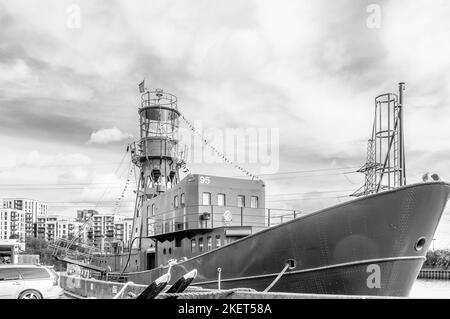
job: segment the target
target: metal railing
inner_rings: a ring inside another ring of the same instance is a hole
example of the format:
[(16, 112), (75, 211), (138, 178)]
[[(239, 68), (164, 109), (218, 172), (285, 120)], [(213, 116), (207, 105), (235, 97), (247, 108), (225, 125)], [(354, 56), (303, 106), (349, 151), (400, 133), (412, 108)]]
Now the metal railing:
[(66, 258), (88, 264), (91, 264), (101, 266), (104, 262), (104, 258), (102, 258), (105, 254), (97, 247), (77, 242), (73, 242), (72, 240), (62, 238), (58, 238), (48, 245), (53, 249), (52, 255), (56, 257), (61, 259)]
[(290, 221), (306, 213), (297, 210), (276, 209), (264, 208), (256, 208), (227, 206), (205, 205), (194, 205), (177, 208), (156, 214), (148, 217), (148, 236), (164, 234), (170, 232), (194, 229), (210, 229), (223, 226), (253, 226), (262, 229), (270, 227)]

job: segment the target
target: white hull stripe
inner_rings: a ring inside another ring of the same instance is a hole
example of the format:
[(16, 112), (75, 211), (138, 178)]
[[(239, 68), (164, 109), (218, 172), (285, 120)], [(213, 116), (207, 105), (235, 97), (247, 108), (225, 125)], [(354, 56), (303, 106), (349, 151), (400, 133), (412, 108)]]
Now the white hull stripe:
[[(404, 257), (394, 257), (386, 258), (372, 259), (350, 262), (331, 265), (313, 268), (298, 270), (290, 271), (285, 273), (284, 276), (300, 273), (310, 272), (342, 267), (346, 267), (355, 265), (376, 263), (380, 262), (384, 262), (406, 260), (423, 260), (427, 259), (423, 256), (406, 256)], [(251, 276), (231, 278), (225, 279), (221, 279), (221, 282), (242, 280), (263, 278), (270, 277), (274, 277), (278, 275), (278, 273), (271, 273), (273, 274), (268, 274)], [(212, 281), (196, 282), (190, 285), (200, 285), (204, 284), (217, 283), (217, 279)]]

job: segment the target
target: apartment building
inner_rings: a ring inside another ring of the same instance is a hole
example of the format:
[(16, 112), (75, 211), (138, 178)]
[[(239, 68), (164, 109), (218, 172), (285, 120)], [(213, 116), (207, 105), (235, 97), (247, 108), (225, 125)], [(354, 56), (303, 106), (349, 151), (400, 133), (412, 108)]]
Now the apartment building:
[[(26, 213), (22, 210), (10, 209), (0, 209), (0, 240), (16, 239), (20, 242), (24, 242), (27, 235), (27, 230), (29, 230), (29, 225), (27, 225), (27, 221), (31, 220), (31, 213)], [(31, 222), (31, 228), (33, 227)]]
[(131, 237), (131, 233), (133, 218), (125, 218), (124, 216), (113, 214), (101, 214), (97, 211), (91, 209), (77, 210), (77, 221), (83, 223), (89, 222), (89, 226), (87, 227), (87, 231), (83, 234), (83, 238), (86, 243), (94, 245), (99, 248), (104, 248), (105, 244), (120, 241), (123, 246), (127, 246)]
[(48, 241), (52, 241), (57, 238), (70, 239), (74, 236), (78, 235), (82, 227), (82, 223), (75, 220), (67, 217), (57, 216), (47, 216), (38, 218), (37, 226), (36, 237), (42, 238)]
[(129, 246), (131, 239), (133, 220), (133, 218), (125, 218), (121, 219), (118, 219), (114, 221), (114, 238), (117, 240), (122, 241), (123, 245), (125, 248)]
[(32, 223), (36, 223), (38, 217), (46, 216), (48, 213), (48, 205), (46, 202), (23, 198), (6, 198), (2, 200), (2, 207), (5, 209), (11, 209), (24, 211), (26, 213), (31, 213), (32, 217)]

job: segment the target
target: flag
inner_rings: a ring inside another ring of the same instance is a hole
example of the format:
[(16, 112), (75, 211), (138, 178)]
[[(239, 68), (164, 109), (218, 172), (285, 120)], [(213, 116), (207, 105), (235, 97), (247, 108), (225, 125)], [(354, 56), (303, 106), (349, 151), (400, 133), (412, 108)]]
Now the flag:
[(145, 91), (145, 80), (143, 80), (139, 85), (139, 91), (140, 93), (144, 93)]

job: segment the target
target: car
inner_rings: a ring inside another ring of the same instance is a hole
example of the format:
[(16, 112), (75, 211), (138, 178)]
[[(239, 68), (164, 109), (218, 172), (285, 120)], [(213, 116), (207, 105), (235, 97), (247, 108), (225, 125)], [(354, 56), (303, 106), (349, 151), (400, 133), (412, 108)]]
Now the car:
[(59, 286), (59, 275), (53, 270), (52, 266), (34, 265), (7, 264), (9, 265), (0, 265), (0, 299), (54, 299), (59, 298), (64, 294), (64, 290)]

